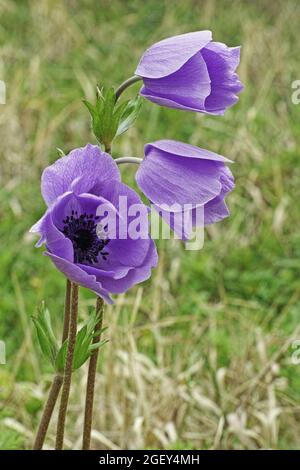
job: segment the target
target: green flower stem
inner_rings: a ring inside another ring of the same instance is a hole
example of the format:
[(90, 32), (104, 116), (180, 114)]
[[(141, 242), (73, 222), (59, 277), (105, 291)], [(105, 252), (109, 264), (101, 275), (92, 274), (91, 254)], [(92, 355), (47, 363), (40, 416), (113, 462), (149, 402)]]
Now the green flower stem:
[(117, 89), (115, 94), (116, 96), (116, 100), (118, 100), (121, 94), (129, 87), (135, 83), (143, 79), (142, 78), (142, 77), (135, 75), (134, 75), (122, 83)]
[(121, 157), (116, 159), (115, 160), (115, 161), (117, 164), (118, 165), (122, 164), (127, 163), (141, 164), (143, 160), (142, 158), (134, 157)]
[[(63, 381), (63, 376), (60, 374), (56, 374), (53, 380), (48, 397), (39, 426), (33, 446), (33, 450), (41, 450), (43, 446), (49, 425), (59, 394)], [(71, 283), (67, 278), (66, 285), (65, 307), (64, 312), (64, 326), (63, 330), (62, 343), (64, 342), (68, 335), (68, 331), (70, 314), (71, 290)]]
[[(94, 398), (95, 383), (96, 377), (98, 355), (99, 353), (99, 347), (91, 354), (89, 365), (87, 384), (85, 408), (84, 425), (83, 437), (82, 450), (89, 450), (90, 448), (91, 437), (92, 421)], [(103, 318), (104, 302), (100, 297), (97, 297), (96, 308), (96, 313), (99, 319), (95, 328), (95, 332), (97, 332), (93, 339), (93, 343), (99, 343), (101, 339), (101, 334)]]
[(77, 284), (72, 283), (72, 290), (71, 311), (69, 324), (68, 343), (66, 362), (64, 372), (63, 385), (60, 405), (57, 428), (56, 443), (55, 449), (60, 451), (63, 447), (64, 439), (64, 432), (67, 409), (68, 404), (71, 385), (72, 373), (73, 358), (76, 340), (77, 325), (78, 311), (78, 292), (79, 288)]

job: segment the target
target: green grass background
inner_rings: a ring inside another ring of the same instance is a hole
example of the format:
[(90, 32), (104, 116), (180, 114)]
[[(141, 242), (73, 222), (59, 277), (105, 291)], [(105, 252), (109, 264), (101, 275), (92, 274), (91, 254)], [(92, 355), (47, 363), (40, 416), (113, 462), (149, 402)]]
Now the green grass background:
[[(118, 299), (116, 307), (106, 311), (108, 346), (104, 346), (99, 374), (99, 401), (96, 405), (95, 429), (102, 435), (94, 438), (95, 448), (151, 448), (300, 448), (299, 413), (300, 366), (292, 363), (292, 341), (300, 338), (300, 290), (299, 175), (300, 106), (291, 104), (292, 82), (300, 78), (299, 59), (299, 33), (300, 5), (299, 1), (155, 0), (8, 1), (0, 0), (0, 77), (7, 85), (7, 105), (0, 105), (0, 337), (7, 345), (7, 365), (0, 365), (0, 449), (29, 448), (51, 377), (51, 370), (41, 356), (30, 318), (44, 299), (52, 314), (57, 332), (61, 329), (64, 292), (64, 279), (34, 246), (34, 239), (27, 231), (45, 209), (40, 193), (39, 181), (42, 169), (57, 158), (56, 146), (66, 151), (95, 141), (91, 133), (88, 115), (81, 98), (93, 99), (95, 85), (117, 85), (132, 74), (144, 49), (164, 37), (195, 30), (211, 29), (215, 40), (242, 47), (240, 74), (245, 87), (239, 102), (221, 118), (165, 109), (145, 101), (136, 127), (115, 141), (113, 156), (142, 155), (144, 143), (161, 138), (179, 139), (217, 152), (235, 160), (236, 189), (228, 199), (232, 217), (206, 230), (204, 249), (198, 252), (186, 252), (179, 242), (159, 242), (160, 263), (151, 280)], [(80, 439), (84, 375), (75, 375), (66, 446), (76, 448)], [(87, 308), (94, 303), (93, 294), (82, 291), (81, 319), (87, 315)], [(133, 182), (133, 170), (122, 168), (125, 181)], [(54, 425), (47, 442), (51, 448), (55, 429)], [(132, 97), (138, 89), (137, 84), (126, 95)]]

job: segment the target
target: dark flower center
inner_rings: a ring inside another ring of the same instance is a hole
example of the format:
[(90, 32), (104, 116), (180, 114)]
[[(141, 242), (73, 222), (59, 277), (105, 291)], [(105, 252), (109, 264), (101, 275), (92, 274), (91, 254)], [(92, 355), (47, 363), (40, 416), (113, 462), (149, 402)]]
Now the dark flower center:
[(74, 263), (87, 263), (92, 264), (97, 262), (99, 254), (102, 256), (102, 259), (106, 260), (109, 253), (105, 249), (110, 240), (103, 235), (102, 233), (103, 239), (97, 229), (98, 217), (91, 214), (83, 213), (79, 217), (77, 211), (72, 211), (71, 215), (66, 217), (63, 221), (64, 226), (62, 231), (66, 237), (70, 239), (72, 242), (74, 250)]

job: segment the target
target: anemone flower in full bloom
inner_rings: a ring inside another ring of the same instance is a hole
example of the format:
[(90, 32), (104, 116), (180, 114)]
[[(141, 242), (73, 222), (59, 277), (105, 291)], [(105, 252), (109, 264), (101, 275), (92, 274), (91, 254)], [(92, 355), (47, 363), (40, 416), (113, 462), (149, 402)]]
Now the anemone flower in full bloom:
[(168, 38), (156, 43), (146, 50), (139, 63), (135, 73), (143, 79), (144, 85), (141, 90), (140, 94), (149, 100), (162, 106), (204, 113), (220, 115), (224, 114), (227, 108), (235, 104), (238, 99), (237, 94), (244, 88), (236, 72), (235, 72), (240, 60), (240, 47), (229, 47), (222, 43), (212, 41), (212, 33), (208, 31), (197, 31)]
[(112, 302), (109, 294), (125, 292), (133, 285), (143, 281), (150, 277), (152, 268), (157, 264), (157, 254), (154, 242), (149, 238), (132, 239), (127, 233), (122, 238), (118, 237), (111, 240), (104, 230), (101, 236), (98, 229), (99, 223), (98, 209), (103, 204), (118, 215), (118, 201), (120, 196), (126, 197), (128, 206), (135, 204), (142, 204), (138, 195), (130, 188), (121, 182), (118, 167), (110, 155), (101, 151), (99, 147), (88, 144), (86, 147), (75, 149), (68, 155), (61, 158), (43, 171), (41, 187), (43, 196), (48, 208), (43, 217), (32, 227), (31, 231), (40, 233), (41, 237), (37, 245), (46, 244), (46, 255), (50, 257), (57, 268), (66, 275), (69, 280), (92, 290), (108, 302)]

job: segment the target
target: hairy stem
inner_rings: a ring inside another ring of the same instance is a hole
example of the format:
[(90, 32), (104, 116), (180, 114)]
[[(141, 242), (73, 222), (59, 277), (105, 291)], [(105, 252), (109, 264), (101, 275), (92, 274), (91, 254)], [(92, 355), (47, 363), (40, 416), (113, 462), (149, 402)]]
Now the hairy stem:
[(54, 378), (52, 383), (46, 404), (43, 413), (38, 430), (33, 447), (33, 450), (41, 450), (43, 446), (46, 435), (48, 428), (53, 412), (56, 403), (58, 398), (59, 394), (63, 381), (63, 376), (57, 374)]
[[(42, 450), (49, 424), (59, 395), (59, 394), (63, 381), (63, 376), (60, 374), (56, 374), (51, 385), (51, 386), (47, 401), (45, 405), (39, 426), (33, 446), (33, 450)], [(67, 278), (66, 285), (65, 307), (64, 312), (64, 325), (62, 339), (62, 344), (68, 336), (68, 331), (70, 314), (71, 292), (71, 283)]]
[(116, 96), (116, 100), (118, 100), (118, 99), (123, 92), (129, 87), (135, 83), (143, 79), (142, 78), (142, 77), (135, 75), (134, 75), (122, 83), (117, 89), (115, 94)]
[(78, 307), (78, 285), (72, 283), (72, 292), (71, 311), (69, 324), (68, 343), (67, 353), (65, 367), (64, 372), (63, 385), (60, 405), (57, 428), (56, 443), (56, 450), (60, 450), (63, 448), (65, 423), (70, 391), (71, 386), (72, 372), (73, 358), (75, 346), (76, 338), (77, 327)]
[(69, 326), (70, 317), (71, 301), (71, 281), (67, 278), (66, 285), (65, 305), (64, 323), (63, 328), (62, 340), (62, 344), (66, 340), (68, 336)]
[[(82, 450), (89, 450), (90, 448), (93, 410), (95, 382), (96, 378), (97, 364), (99, 349), (97, 348), (91, 355), (89, 365), (87, 384), (85, 408), (84, 425), (83, 437)], [(97, 332), (93, 339), (93, 343), (99, 343), (101, 338), (101, 329), (102, 329), (104, 302), (100, 297), (97, 297), (96, 308), (96, 313), (99, 319), (95, 328), (95, 332)]]

